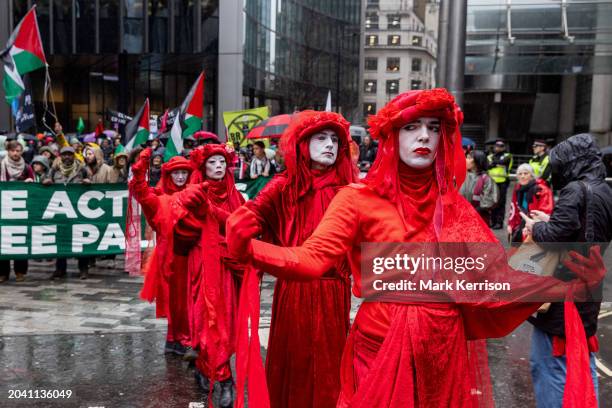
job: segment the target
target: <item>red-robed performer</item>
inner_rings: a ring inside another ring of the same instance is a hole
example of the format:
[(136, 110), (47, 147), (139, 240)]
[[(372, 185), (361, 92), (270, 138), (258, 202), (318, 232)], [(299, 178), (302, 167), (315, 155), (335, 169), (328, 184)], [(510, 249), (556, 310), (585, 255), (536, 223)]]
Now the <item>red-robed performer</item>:
[(224, 236), (226, 220), (229, 214), (244, 203), (243, 197), (235, 188), (232, 166), (235, 160), (235, 154), (230, 148), (219, 144), (209, 144), (196, 148), (191, 152), (190, 159), (194, 168), (189, 187), (178, 195), (178, 201), (185, 210), (175, 228), (175, 249), (188, 257), (189, 300), (188, 305), (193, 347), (199, 349), (195, 374), (197, 382), (204, 392), (210, 395), (210, 382), (220, 382), (219, 407), (231, 407), (233, 400), (233, 381), (230, 366), (230, 358), (235, 349), (235, 317), (237, 310), (237, 292), (242, 266), (228, 255)]
[[(469, 203), (457, 193), (466, 171), (459, 130), (461, 116), (452, 96), (442, 89), (425, 91), (412, 91), (399, 95), (370, 120), (372, 135), (379, 140), (379, 151), (364, 184), (345, 187), (335, 196), (315, 232), (300, 247), (284, 248), (252, 239), (260, 231), (256, 214), (243, 207), (229, 217), (226, 228), (230, 252), (244, 257), (260, 268), (284, 279), (318, 279), (333, 265), (348, 253), (354, 282), (353, 293), (361, 297), (361, 242), (498, 242)], [(465, 407), (482, 406), (492, 401), (484, 399), (470, 369), (473, 358), (468, 358), (468, 340), (505, 336), (538, 308), (541, 303), (513, 303), (505, 301), (468, 303), (420, 303), (364, 302), (358, 311), (343, 354), (341, 374), (341, 392), (337, 407)], [(600, 256), (596, 249), (590, 253), (595, 262), (576, 256), (569, 264), (589, 283), (572, 282), (583, 291), (595, 285), (606, 271)], [(554, 279), (523, 274), (502, 266), (519, 282), (535, 284), (528, 290), (564, 297), (567, 284)], [(593, 395), (581, 389), (580, 379), (589, 379), (587, 354), (575, 364), (586, 364), (565, 391), (575, 400), (583, 398), (588, 403), (569, 406), (587, 406)], [(577, 312), (568, 309), (580, 327)], [(575, 341), (587, 342), (576, 335)], [(579, 267), (589, 264), (592, 270)]]
[[(279, 279), (275, 284), (266, 363), (266, 374), (271, 407), (322, 408), (335, 406), (340, 390), (339, 374), (341, 357), (350, 324), (350, 286), (349, 269), (345, 258), (329, 266), (320, 279), (307, 282)], [(281, 144), (286, 170), (269, 182), (253, 201), (246, 202), (245, 206), (255, 213), (266, 241), (282, 246), (299, 246), (312, 234), (339, 188), (352, 182), (355, 175), (351, 159), (349, 123), (339, 114), (330, 112), (304, 111), (296, 114), (281, 138)]]
[(191, 338), (187, 316), (187, 258), (174, 250), (173, 239), (174, 234), (173, 230), (178, 218), (186, 211), (176, 204), (174, 194), (184, 189), (193, 168), (191, 163), (183, 157), (174, 157), (162, 166), (160, 182), (157, 187), (150, 187), (146, 177), (149, 167), (152, 150), (148, 148), (141, 152), (136, 162), (132, 167), (133, 177), (128, 184), (130, 193), (140, 204), (147, 221), (156, 232), (156, 244), (152, 255), (145, 267), (145, 280), (140, 296), (149, 302), (156, 301), (156, 317), (167, 317), (168, 327), (164, 352), (183, 355), (191, 350)]

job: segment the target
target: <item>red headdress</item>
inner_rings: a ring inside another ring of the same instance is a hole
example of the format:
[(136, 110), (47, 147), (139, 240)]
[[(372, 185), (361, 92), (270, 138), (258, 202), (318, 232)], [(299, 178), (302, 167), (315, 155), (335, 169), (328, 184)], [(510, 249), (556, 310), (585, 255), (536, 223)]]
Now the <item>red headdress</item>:
[[(377, 156), (365, 180), (370, 189), (402, 207), (404, 212), (418, 213), (419, 221), (413, 232), (417, 233), (433, 216), (433, 223), (436, 234), (439, 238), (443, 221), (443, 198), (447, 192), (457, 190), (465, 180), (466, 169), (459, 128), (464, 117), (453, 97), (446, 89), (438, 88), (431, 90), (408, 91), (397, 96), (375, 115), (369, 118), (370, 131), (373, 137), (379, 141)], [(432, 174), (429, 168), (429, 174), (401, 165), (399, 153), (399, 132), (404, 126), (422, 117), (431, 117), (440, 119), (440, 136)], [(412, 192), (401, 196), (402, 184), (399, 179), (403, 176), (404, 187), (412, 186)]]
[(339, 143), (337, 159), (333, 166), (335, 170), (340, 185), (345, 185), (354, 181), (354, 174), (351, 159), (350, 148), (351, 138), (349, 129), (350, 125), (342, 115), (332, 112), (326, 112), (307, 110), (294, 114), (291, 122), (281, 137), (280, 146), (283, 155), (286, 168), (287, 183), (285, 185), (285, 190), (290, 196), (294, 200), (309, 191), (312, 185), (313, 176), (309, 151), (309, 139), (313, 134), (326, 129), (331, 129), (338, 135)]
[(182, 190), (183, 187), (177, 187), (174, 183), (170, 175), (173, 171), (178, 170), (186, 170), (191, 174), (193, 170), (192, 163), (187, 159), (181, 156), (173, 157), (167, 162), (162, 165), (160, 182), (161, 190), (161, 194), (172, 194), (178, 191)]
[[(196, 169), (200, 170), (193, 173), (189, 183), (200, 183), (204, 181), (208, 181), (210, 194), (209, 198), (215, 202), (215, 204), (220, 205), (227, 200), (229, 191), (229, 208), (235, 209), (242, 204), (240, 195), (235, 188), (235, 183), (233, 173), (233, 168), (237, 160), (235, 152), (230, 146), (223, 144), (209, 144), (200, 146), (193, 150), (190, 155), (190, 159)], [(207, 180), (205, 166), (207, 160), (214, 155), (221, 155), (225, 158), (227, 165), (225, 176), (219, 181)]]
[(370, 132), (374, 139), (379, 140), (378, 154), (364, 182), (380, 195), (395, 201), (399, 190), (398, 168), (399, 164), (399, 131), (407, 124), (421, 117), (432, 117), (439, 118), (441, 122), (440, 130), (441, 134), (435, 161), (435, 172), (439, 190), (441, 194), (445, 194), (448, 190), (457, 189), (461, 186), (465, 177), (465, 159), (461, 143), (460, 126), (463, 120), (463, 115), (460, 109), (455, 103), (453, 96), (445, 89), (439, 88), (429, 90), (408, 91), (399, 95), (392, 100), (375, 115), (369, 117)]

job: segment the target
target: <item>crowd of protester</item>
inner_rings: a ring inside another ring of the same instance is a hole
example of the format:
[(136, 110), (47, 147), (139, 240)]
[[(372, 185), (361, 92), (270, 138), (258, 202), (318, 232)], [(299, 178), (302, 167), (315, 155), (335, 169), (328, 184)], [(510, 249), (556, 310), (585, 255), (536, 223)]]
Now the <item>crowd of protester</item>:
[[(60, 123), (56, 123), (54, 127), (55, 135), (47, 134), (39, 134), (33, 139), (22, 134), (0, 135), (0, 181), (9, 182), (32, 182), (44, 185), (61, 184), (76, 184), (127, 183), (129, 174), (130, 158), (123, 146), (120, 134), (108, 132), (100, 133), (94, 142), (86, 142), (78, 135), (66, 136)], [(239, 156), (235, 176), (236, 180), (252, 180), (261, 176), (270, 177), (284, 169), (275, 142), (267, 145), (259, 140), (242, 147), (236, 146)], [(156, 186), (161, 177), (161, 168), (164, 161), (165, 146), (158, 138), (147, 142), (153, 151), (150, 163), (149, 182), (150, 186)], [(215, 133), (200, 131), (185, 140), (182, 154), (187, 157), (195, 146), (213, 143), (221, 143)], [(18, 283), (24, 281), (28, 268), (28, 260), (13, 260), (13, 269)], [(79, 257), (77, 261), (81, 279), (87, 279), (89, 267), (95, 264), (95, 258)], [(51, 279), (58, 279), (66, 276), (67, 262), (65, 258), (56, 259), (56, 266)], [(0, 283), (8, 280), (11, 268), (11, 260), (0, 261)]]
[[(599, 150), (590, 134), (574, 136), (562, 142), (551, 152), (549, 143), (537, 138), (532, 145), (534, 155), (529, 162), (518, 166), (510, 204), (506, 205), (513, 159), (504, 140), (495, 139), (489, 153), (470, 146), (466, 150), (466, 178), (460, 189), (461, 195), (473, 206), (484, 222), (493, 229), (502, 229), (505, 219), (508, 242), (518, 247), (526, 241), (541, 242), (606, 243), (612, 239), (612, 214), (608, 205), (612, 200), (612, 193), (605, 180), (612, 167), (612, 153)], [(0, 181), (51, 184), (75, 184), (128, 183), (130, 158), (123, 148), (120, 135), (101, 134), (95, 142), (84, 142), (77, 137), (67, 139), (59, 122), (52, 137), (41, 135), (34, 140), (25, 140), (20, 134), (11, 139), (0, 135)], [(563, 303), (552, 303), (528, 320), (534, 325), (530, 362), (538, 406), (548, 401), (561, 402), (565, 377), (566, 360), (555, 355), (565, 335)], [(282, 155), (274, 143), (256, 141), (243, 147), (235, 146), (239, 158), (234, 168), (236, 181), (254, 180), (263, 177), (268, 178), (284, 170)], [(598, 348), (596, 333), (600, 301), (577, 303), (587, 337), (594, 387), (598, 391), (594, 355)], [(356, 143), (353, 161), (362, 172), (368, 171), (377, 154), (377, 144), (366, 135), (357, 149)], [(160, 181), (165, 150), (159, 139), (153, 139), (147, 143), (152, 148), (148, 176), (149, 185), (154, 186)], [(198, 145), (221, 143), (214, 133), (200, 131), (184, 140), (183, 156), (187, 156)], [(13, 269), (18, 283), (24, 281), (28, 268), (28, 260), (13, 260)], [(81, 279), (87, 279), (89, 267), (96, 261), (90, 257), (78, 257), (77, 261)], [(67, 258), (58, 258), (52, 279), (66, 277)], [(12, 261), (0, 261), (0, 283), (8, 280)], [(560, 263), (553, 276), (569, 281), (574, 275)], [(557, 168), (552, 169), (550, 161), (556, 162)], [(553, 189), (558, 198), (554, 200)]]

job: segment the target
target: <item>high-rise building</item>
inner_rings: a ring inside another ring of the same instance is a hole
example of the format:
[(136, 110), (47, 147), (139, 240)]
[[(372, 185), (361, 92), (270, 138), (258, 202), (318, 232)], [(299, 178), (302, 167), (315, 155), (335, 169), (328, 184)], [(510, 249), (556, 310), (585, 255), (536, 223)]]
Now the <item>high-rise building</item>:
[[(132, 115), (143, 102), (145, 97), (150, 97), (151, 113), (161, 114), (165, 109), (178, 106), (201, 70), (206, 71), (204, 119), (206, 128), (215, 128), (219, 42), (219, 0), (194, 0), (190, 1), (170, 0), (36, 0), (10, 0), (0, 3), (0, 47), (4, 46), (13, 28), (33, 5), (37, 6), (38, 22), (53, 84), (52, 92), (58, 116), (68, 130), (72, 130), (79, 116), (85, 120), (87, 128), (92, 130), (108, 108)], [(42, 91), (45, 73), (36, 70), (31, 76), (33, 94), (40, 123)], [(0, 102), (0, 130), (9, 128), (9, 110), (4, 102)], [(51, 127), (53, 119), (46, 117)]]
[(249, 107), (268, 105), (273, 113), (290, 112), (296, 109), (313, 108), (324, 108), (329, 90), (332, 95), (332, 105), (351, 120), (358, 111), (361, 0), (303, 0), (299, 1), (265, 0), (246, 0), (245, 5), (244, 81), (243, 85), (245, 105)]
[(412, 0), (365, 0), (364, 74), (361, 89), (363, 96), (362, 114), (365, 120), (369, 114), (373, 114), (399, 93), (413, 89), (425, 89), (435, 86), (436, 55), (437, 49), (438, 1)]
[[(205, 70), (205, 128), (224, 134), (222, 112), (250, 107), (268, 105), (272, 114), (292, 112), (296, 109), (325, 106), (327, 91), (332, 91), (332, 104), (350, 118), (359, 111), (358, 92), (361, 0), (221, 0), (9, 0), (0, 2), (0, 48), (4, 45), (13, 29), (32, 5), (36, 4), (39, 25), (52, 79), (54, 100), (60, 120), (72, 131), (79, 116), (85, 120), (87, 129), (92, 129), (108, 108), (133, 115), (146, 97), (150, 98), (152, 114), (159, 114), (180, 104), (200, 71)], [(33, 72), (31, 79), (37, 113), (40, 119), (44, 72)], [(10, 111), (6, 103), (0, 103), (0, 130), (10, 128)]]
[(479, 141), (499, 137), (507, 139), (515, 153), (531, 153), (531, 143), (534, 138), (562, 138), (581, 132), (591, 132), (599, 138), (602, 145), (612, 144), (612, 1), (537, 0), (529, 1), (512, 1), (468, 0), (466, 66), (464, 106), (465, 116), (464, 134)]

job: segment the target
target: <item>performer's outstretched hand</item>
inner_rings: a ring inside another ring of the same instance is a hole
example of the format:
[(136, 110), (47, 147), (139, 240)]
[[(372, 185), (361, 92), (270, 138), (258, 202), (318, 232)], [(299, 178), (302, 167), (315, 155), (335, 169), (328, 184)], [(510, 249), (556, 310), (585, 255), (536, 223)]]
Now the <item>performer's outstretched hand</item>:
[(186, 187), (183, 191), (179, 193), (179, 199), (181, 203), (186, 209), (191, 210), (201, 209), (202, 206), (207, 206), (207, 193), (208, 183), (204, 182), (199, 184), (191, 184)]
[(243, 205), (232, 213), (228, 218), (226, 222), (226, 239), (230, 255), (241, 261), (247, 260), (250, 254), (250, 241), (260, 233), (261, 228), (254, 213)]
[(140, 175), (144, 175), (148, 171), (150, 164), (150, 160), (152, 153), (152, 148), (146, 148), (140, 152), (138, 157), (136, 161), (132, 166), (132, 171), (135, 176)]
[(600, 246), (595, 245), (590, 248), (589, 258), (587, 258), (574, 251), (570, 251), (568, 254), (569, 258), (563, 261), (563, 264), (581, 279), (590, 288), (597, 287), (606, 275), (606, 269), (600, 250)]

